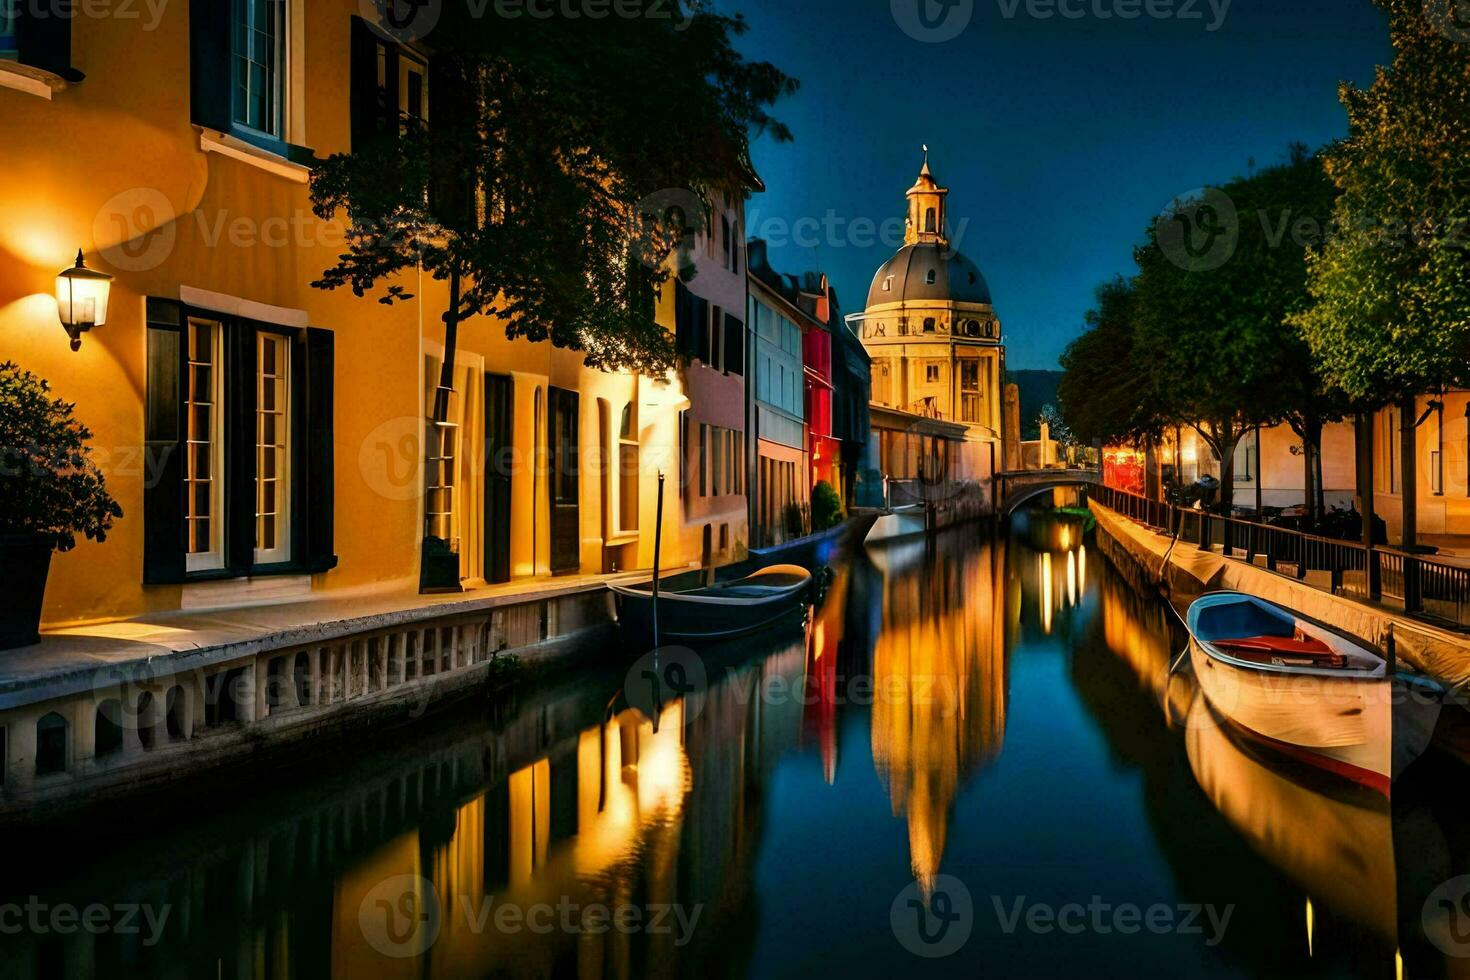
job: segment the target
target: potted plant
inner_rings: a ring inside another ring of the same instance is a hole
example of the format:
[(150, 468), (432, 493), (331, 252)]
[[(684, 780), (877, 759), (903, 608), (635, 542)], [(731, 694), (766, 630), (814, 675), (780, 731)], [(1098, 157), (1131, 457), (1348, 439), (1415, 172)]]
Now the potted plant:
[(0, 364), (0, 598), (0, 651), (37, 642), (46, 581), (53, 550), (67, 551), (75, 546), (77, 533), (101, 542), (122, 511), (106, 490), (103, 474), (91, 456), (91, 432), (73, 417), (74, 405), (52, 397), (49, 383), (9, 361)]

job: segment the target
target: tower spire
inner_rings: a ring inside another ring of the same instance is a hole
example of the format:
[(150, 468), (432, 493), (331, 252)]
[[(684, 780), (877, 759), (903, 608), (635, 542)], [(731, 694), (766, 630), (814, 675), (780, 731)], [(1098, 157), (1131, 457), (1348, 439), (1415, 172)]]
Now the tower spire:
[(946, 201), (948, 190), (940, 186), (933, 174), (929, 162), (929, 147), (924, 143), (923, 148), (924, 155), (923, 163), (918, 179), (906, 194), (909, 203), (905, 240), (906, 245), (923, 243), (947, 245), (946, 226)]

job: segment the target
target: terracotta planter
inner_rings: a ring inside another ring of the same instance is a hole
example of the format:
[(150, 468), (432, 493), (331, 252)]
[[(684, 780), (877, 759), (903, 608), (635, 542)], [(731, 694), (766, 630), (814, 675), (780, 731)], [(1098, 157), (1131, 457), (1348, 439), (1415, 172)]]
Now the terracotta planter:
[(29, 533), (0, 533), (0, 647), (3, 651), (39, 642), (39, 627), (46, 584), (54, 542), (49, 536)]

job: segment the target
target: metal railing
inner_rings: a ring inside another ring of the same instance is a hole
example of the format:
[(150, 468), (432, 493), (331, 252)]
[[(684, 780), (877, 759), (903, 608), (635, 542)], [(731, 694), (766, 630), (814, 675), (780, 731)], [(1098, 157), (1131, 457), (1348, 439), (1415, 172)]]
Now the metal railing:
[(1406, 614), (1431, 622), (1470, 629), (1470, 569), (1386, 547), (1369, 547), (1359, 542), (1328, 538), (1289, 529), (1177, 506), (1106, 486), (1088, 487), (1091, 498), (1136, 522), (1179, 537), (1184, 541), (1309, 583), (1334, 593), (1401, 608)]

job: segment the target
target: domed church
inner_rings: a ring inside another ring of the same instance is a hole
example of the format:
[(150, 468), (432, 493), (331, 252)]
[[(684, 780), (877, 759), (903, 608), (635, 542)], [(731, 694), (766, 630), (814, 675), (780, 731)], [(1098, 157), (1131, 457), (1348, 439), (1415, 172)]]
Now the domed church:
[(901, 412), (965, 425), (968, 440), (999, 440), (1002, 431), (1001, 399), (1004, 359), (1001, 326), (993, 307), (990, 289), (980, 269), (950, 243), (947, 220), (947, 189), (941, 186), (931, 171), (927, 155), (916, 183), (907, 191), (908, 212), (904, 246), (875, 273), (863, 315), (851, 317), (872, 360), (872, 403)]

